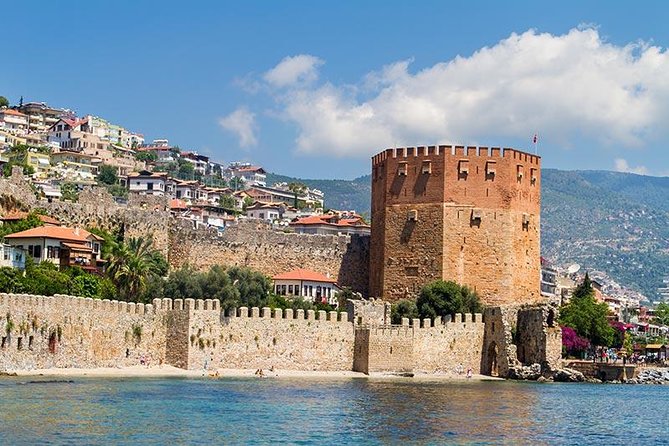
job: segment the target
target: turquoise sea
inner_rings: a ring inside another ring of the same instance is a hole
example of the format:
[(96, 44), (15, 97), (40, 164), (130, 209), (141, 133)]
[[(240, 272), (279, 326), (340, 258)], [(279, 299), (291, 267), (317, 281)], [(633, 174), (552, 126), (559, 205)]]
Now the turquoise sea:
[(575, 445), (669, 444), (669, 386), (652, 386), (494, 382), (447, 383), (404, 379), (257, 379), (121, 379), (75, 378), (70, 382), (51, 382), (46, 378), (1, 378), (0, 383), (0, 444), (13, 445), (52, 444), (75, 445), (153, 444), (157, 445), (216, 444), (567, 444)]

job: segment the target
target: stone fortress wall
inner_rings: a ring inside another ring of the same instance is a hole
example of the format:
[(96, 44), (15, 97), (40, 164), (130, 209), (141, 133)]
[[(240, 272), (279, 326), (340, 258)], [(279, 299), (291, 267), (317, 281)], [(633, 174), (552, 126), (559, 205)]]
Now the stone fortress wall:
[(357, 292), (368, 295), (369, 237), (365, 236), (295, 234), (272, 230), (268, 224), (256, 221), (242, 221), (220, 233), (216, 230), (194, 229), (191, 222), (175, 218), (170, 214), (165, 197), (142, 196), (131, 194), (127, 205), (118, 204), (104, 188), (90, 187), (81, 192), (77, 203), (57, 201), (38, 200), (19, 170), (10, 179), (0, 179), (0, 208), (9, 208), (17, 203), (26, 210), (39, 208), (68, 226), (97, 227), (108, 230), (122, 228), (127, 237), (152, 236), (156, 247), (165, 255), (171, 266), (176, 267), (187, 264), (202, 270), (216, 264), (227, 266), (247, 266), (258, 270), (269, 276), (301, 267), (305, 267), (336, 279), (339, 285), (350, 287)]
[(451, 280), (475, 288), (485, 304), (494, 306), (539, 301), (540, 253), (540, 157), (512, 149), (454, 146), (430, 146), (389, 149), (372, 157), (372, 220), (374, 224), (370, 248), (370, 296), (380, 296), (391, 301), (415, 297), (422, 286), (437, 279)]
[(0, 369), (27, 369), (57, 367), (61, 368), (78, 367), (82, 368), (127, 366), (137, 364), (141, 356), (150, 357), (155, 362), (165, 362), (166, 331), (162, 312), (150, 305), (56, 295), (52, 297), (24, 295), (0, 294)]
[[(512, 330), (492, 314), (485, 322), (481, 314), (458, 314), (451, 318), (403, 320), (400, 326), (384, 324), (357, 324), (345, 313), (314, 311), (247, 308), (222, 311), (217, 300), (157, 299), (148, 305), (58, 295), (53, 297), (0, 294), (0, 332), (3, 336), (0, 351), (0, 370), (64, 367), (92, 368), (137, 365), (143, 357), (153, 364), (167, 364), (186, 369), (219, 368), (300, 370), (305, 371), (358, 371), (366, 373), (453, 373), (459, 365), (474, 372), (506, 376), (509, 366), (519, 362), (502, 339)], [(517, 319), (521, 321), (518, 330), (526, 339), (518, 348), (524, 350), (524, 359), (547, 364), (556, 353), (533, 341), (549, 331), (544, 328), (543, 315), (535, 309)], [(548, 342), (547, 347), (557, 350), (558, 361), (561, 344)], [(493, 360), (485, 355), (491, 350), (495, 355)], [(385, 302), (377, 301), (376, 306), (385, 307)], [(489, 330), (492, 321), (500, 325)]]

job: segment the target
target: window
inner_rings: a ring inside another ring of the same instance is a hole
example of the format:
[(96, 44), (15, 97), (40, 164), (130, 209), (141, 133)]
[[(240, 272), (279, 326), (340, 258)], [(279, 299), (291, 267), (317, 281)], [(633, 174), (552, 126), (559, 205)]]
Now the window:
[(486, 175), (490, 176), (494, 176), (496, 173), (496, 162), (494, 161), (487, 161), (486, 164)]
[(458, 173), (463, 176), (468, 174), (469, 172), (469, 164), (468, 160), (459, 160), (458, 167)]
[(293, 285), (288, 285), (288, 293), (292, 295), (293, 293)]
[(147, 185), (147, 190), (153, 190), (153, 182), (148, 182)]
[(398, 175), (401, 176), (406, 176), (407, 174), (407, 162), (400, 162), (398, 166)]
[(517, 165), (517, 178), (518, 180), (522, 180), (524, 172), (523, 165)]
[(425, 160), (422, 162), (421, 173), (424, 174), (431, 174), (431, 161), (429, 160)]
[(29, 255), (35, 258), (40, 258), (41, 256), (41, 246), (39, 245), (29, 245), (28, 248)]

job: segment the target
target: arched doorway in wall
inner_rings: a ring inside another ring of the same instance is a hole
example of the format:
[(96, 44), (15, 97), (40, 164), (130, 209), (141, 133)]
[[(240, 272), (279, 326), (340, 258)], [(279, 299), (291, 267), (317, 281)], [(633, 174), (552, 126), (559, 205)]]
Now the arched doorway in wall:
[(498, 376), (498, 363), (497, 365), (498, 349), (496, 344), (493, 340), (489, 345), (486, 357), (487, 359), (487, 363), (485, 369), (486, 373), (491, 376)]

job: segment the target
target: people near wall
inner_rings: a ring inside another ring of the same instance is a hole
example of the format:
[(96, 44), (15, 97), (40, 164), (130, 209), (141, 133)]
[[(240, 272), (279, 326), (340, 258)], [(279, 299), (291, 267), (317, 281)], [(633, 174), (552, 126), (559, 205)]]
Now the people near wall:
[(471, 379), (473, 375), (473, 371), (471, 367), (470, 366), (467, 370), (467, 376), (466, 374), (467, 379)]
[(462, 375), (464, 372), (464, 367), (462, 363), (459, 363), (457, 367), (456, 368), (456, 372), (458, 375)]

